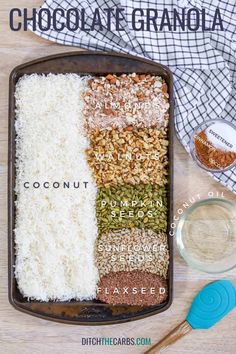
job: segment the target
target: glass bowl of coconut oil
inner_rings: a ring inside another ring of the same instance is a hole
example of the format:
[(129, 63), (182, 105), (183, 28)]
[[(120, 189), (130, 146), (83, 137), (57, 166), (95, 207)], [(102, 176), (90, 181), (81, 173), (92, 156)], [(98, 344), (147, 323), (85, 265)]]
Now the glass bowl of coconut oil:
[(233, 269), (236, 265), (236, 204), (228, 200), (219, 198), (209, 198), (211, 199), (202, 200), (194, 204), (184, 213), (179, 221), (176, 232), (176, 241), (180, 254), (184, 259), (192, 268), (209, 273), (222, 273)]

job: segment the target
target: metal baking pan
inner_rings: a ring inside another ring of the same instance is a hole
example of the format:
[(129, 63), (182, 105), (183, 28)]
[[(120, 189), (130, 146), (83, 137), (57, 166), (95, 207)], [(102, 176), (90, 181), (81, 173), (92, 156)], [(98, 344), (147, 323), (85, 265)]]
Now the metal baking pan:
[(21, 65), (15, 68), (11, 73), (9, 87), (9, 149), (8, 172), (8, 214), (9, 266), (9, 301), (17, 310), (45, 319), (71, 324), (90, 325), (98, 325), (111, 324), (125, 322), (144, 318), (148, 316), (157, 314), (168, 309), (172, 302), (173, 290), (173, 240), (169, 235), (170, 262), (168, 276), (168, 299), (160, 305), (150, 307), (126, 306), (114, 306), (102, 303), (96, 300), (92, 301), (49, 302), (29, 301), (20, 294), (14, 275), (15, 253), (14, 248), (15, 202), (16, 196), (14, 192), (15, 178), (15, 130), (14, 126), (15, 114), (15, 102), (14, 95), (16, 83), (22, 75), (36, 73), (40, 74), (59, 73), (71, 73), (100, 75), (110, 73), (149, 73), (163, 77), (167, 83), (170, 99), (169, 145), (169, 173), (168, 196), (168, 232), (171, 226), (173, 211), (173, 133), (174, 129), (173, 114), (173, 79), (170, 70), (166, 67), (157, 63), (132, 56), (112, 53), (92, 52), (84, 52), (83, 51), (59, 54), (41, 58)]

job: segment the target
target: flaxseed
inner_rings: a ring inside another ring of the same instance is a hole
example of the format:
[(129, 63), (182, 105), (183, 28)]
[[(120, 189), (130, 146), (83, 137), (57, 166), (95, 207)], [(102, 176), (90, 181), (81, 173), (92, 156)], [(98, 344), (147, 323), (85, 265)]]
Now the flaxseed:
[(166, 300), (168, 296), (168, 292), (167, 283), (165, 279), (157, 275), (151, 273), (138, 271), (127, 272), (123, 272), (110, 273), (106, 275), (101, 278), (97, 288), (97, 299), (109, 304), (116, 305), (126, 305), (151, 306), (156, 305), (162, 303)]

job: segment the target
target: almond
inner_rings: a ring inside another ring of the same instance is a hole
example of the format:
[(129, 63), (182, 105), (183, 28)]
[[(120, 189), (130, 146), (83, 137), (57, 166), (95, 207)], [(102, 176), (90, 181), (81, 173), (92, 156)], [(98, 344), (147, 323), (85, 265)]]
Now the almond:
[(167, 93), (168, 92), (168, 88), (166, 83), (165, 82), (162, 86), (162, 92)]
[(136, 76), (132, 77), (133, 81), (137, 83), (141, 80), (139, 78), (136, 74)]
[(127, 126), (127, 127), (123, 129), (126, 131), (133, 131), (134, 127), (132, 126)]
[(114, 76), (112, 74), (108, 74), (106, 77), (107, 81), (108, 79), (109, 81), (114, 79)]
[(112, 78), (111, 80), (110, 78), (110, 83), (112, 84), (116, 84), (116, 80), (117, 82), (116, 78)]

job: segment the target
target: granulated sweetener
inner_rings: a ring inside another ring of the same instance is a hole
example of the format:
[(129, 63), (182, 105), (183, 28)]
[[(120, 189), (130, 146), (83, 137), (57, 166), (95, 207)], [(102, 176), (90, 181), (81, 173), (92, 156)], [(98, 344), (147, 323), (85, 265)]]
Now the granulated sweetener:
[(194, 137), (195, 157), (207, 170), (224, 170), (228, 168), (232, 167), (236, 160), (236, 131), (234, 127), (223, 121), (214, 121), (205, 124), (204, 127), (199, 127)]

